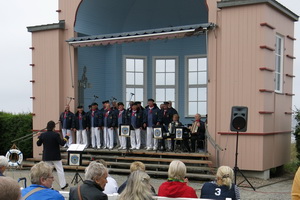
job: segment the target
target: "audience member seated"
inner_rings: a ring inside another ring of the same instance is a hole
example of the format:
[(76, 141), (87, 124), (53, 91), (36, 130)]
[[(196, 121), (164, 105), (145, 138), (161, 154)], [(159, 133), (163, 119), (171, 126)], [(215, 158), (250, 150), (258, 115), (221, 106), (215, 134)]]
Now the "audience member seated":
[(85, 170), (85, 180), (82, 185), (75, 187), (70, 188), (70, 193), (69, 200), (106, 200), (108, 199), (107, 195), (103, 193), (103, 191), (107, 182), (108, 172), (107, 173), (107, 168), (102, 164), (95, 161), (92, 161), (89, 165)]
[(158, 192), (158, 196), (168, 197), (175, 198), (181, 197), (186, 198), (197, 198), (197, 196), (195, 190), (191, 187), (187, 185), (188, 180), (185, 178), (186, 174), (186, 167), (184, 163), (178, 160), (175, 160), (170, 163), (168, 171), (168, 181), (163, 183), (162, 184), (159, 188)]
[(8, 177), (1, 176), (0, 179), (0, 200), (18, 200), (21, 198), (21, 194), (20, 187), (17, 181), (13, 180), (12, 178)]
[(64, 200), (64, 197), (57, 191), (51, 189), (54, 181), (53, 172), (53, 167), (42, 161), (33, 166), (31, 169), (30, 173), (31, 181), (32, 185), (22, 190), (22, 199), (31, 200), (46, 200), (51, 199)]
[(4, 172), (9, 165), (8, 163), (8, 159), (4, 156), (0, 156), (0, 176), (4, 176)]
[(201, 198), (210, 199), (223, 199), (230, 198), (233, 200), (238, 200), (240, 199), (239, 188), (234, 184), (233, 183), (234, 172), (233, 171), (230, 167), (226, 166), (222, 166), (218, 168), (216, 176), (216, 181), (204, 183), (204, 184), (201, 190)]
[(152, 196), (150, 181), (150, 176), (146, 173), (143, 171), (138, 170), (131, 173), (127, 181), (127, 185), (124, 190), (120, 195), (119, 200), (151, 200), (153, 199)]
[[(133, 162), (130, 166), (130, 171), (131, 173), (135, 171), (139, 171), (137, 170), (145, 172), (146, 168), (145, 170), (145, 166), (144, 163), (143, 163), (139, 161), (137, 161)], [(122, 192), (125, 188), (127, 184), (127, 181), (129, 180), (127, 180), (119, 187), (118, 192), (119, 194), (122, 193)], [(152, 195), (156, 195), (156, 193), (154, 188), (151, 184), (151, 187)]]
[(300, 200), (300, 167), (299, 167), (294, 177), (292, 188), (291, 196), (292, 194), (292, 200)]
[[(118, 185), (115, 179), (111, 177), (109, 173), (108, 172), (107, 182), (104, 189), (103, 193), (107, 194), (111, 194), (118, 193)], [(107, 169), (107, 164), (103, 159), (100, 159), (96, 161), (100, 163), (103, 164)]]

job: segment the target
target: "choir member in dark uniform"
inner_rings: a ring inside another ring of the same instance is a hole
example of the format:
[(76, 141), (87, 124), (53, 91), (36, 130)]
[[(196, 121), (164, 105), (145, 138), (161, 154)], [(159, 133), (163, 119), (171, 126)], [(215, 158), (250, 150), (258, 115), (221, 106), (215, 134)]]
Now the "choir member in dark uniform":
[[(119, 129), (121, 124), (125, 124), (126, 122), (126, 110), (124, 108), (124, 104), (121, 102), (119, 102), (118, 105), (118, 116), (117, 120), (118, 126), (116, 134), (119, 135), (119, 131), (120, 131)], [(118, 137), (120, 141), (120, 147), (117, 149), (124, 149), (122, 150), (126, 149), (126, 144), (127, 146), (126, 139), (124, 136), (120, 136)]]
[(104, 148), (109, 148), (107, 149), (111, 150), (113, 149), (114, 139), (114, 128), (117, 127), (117, 117), (116, 112), (112, 110), (109, 102), (107, 100), (105, 112), (102, 117), (103, 117), (102, 123), (104, 135)]
[[(169, 109), (168, 108), (169, 102), (164, 102), (163, 106), (162, 107), (161, 113), (162, 119), (163, 132), (165, 133), (169, 131), (168, 130), (169, 125), (172, 121), (172, 117)], [(163, 139), (159, 140), (159, 144), (160, 150), (165, 151), (165, 142), (166, 136), (167, 135), (163, 134)]]
[(168, 101), (169, 105), (168, 103), (168, 108), (171, 116), (171, 120), (174, 114), (178, 114), (177, 110), (176, 109), (172, 107), (172, 101)]
[(100, 129), (101, 125), (101, 114), (99, 110), (98, 109), (98, 104), (94, 102), (92, 105), (92, 109), (89, 116), (89, 120), (91, 133), (91, 138), (92, 148), (96, 148), (100, 149), (101, 147)]
[[(146, 146), (146, 137), (147, 133), (145, 128), (143, 127), (142, 126), (141, 133), (141, 148), (145, 148)], [(146, 109), (142, 106), (140, 101), (136, 101), (135, 103), (137, 104), (138, 108), (140, 111), (144, 112), (144, 109)]]
[(66, 105), (65, 108), (64, 112), (61, 113), (59, 119), (59, 120), (61, 123), (61, 125), (63, 137), (65, 137), (67, 133), (70, 133), (69, 139), (65, 146), (66, 147), (70, 146), (73, 143), (72, 130), (71, 130), (74, 123), (74, 115), (70, 110), (70, 109), (69, 105)]
[(89, 128), (89, 120), (86, 113), (84, 112), (83, 107), (84, 106), (78, 106), (77, 109), (77, 111), (75, 115), (74, 126), (74, 130), (76, 133), (76, 143), (79, 144), (83, 144), (87, 145), (88, 141), (87, 142), (88, 138), (87, 132)]
[(160, 125), (161, 121), (161, 115), (160, 110), (154, 102), (154, 100), (152, 99), (148, 99), (148, 106), (145, 108), (143, 118), (144, 118), (143, 123), (144, 123), (142, 127), (147, 128), (147, 150), (157, 150), (158, 146), (158, 142), (157, 139), (154, 139), (154, 133), (153, 126), (158, 125)]
[(47, 124), (47, 132), (42, 133), (38, 133), (37, 147), (43, 145), (43, 151), (42, 160), (46, 162), (48, 164), (55, 167), (58, 176), (59, 182), (61, 189), (68, 187), (68, 185), (65, 178), (64, 171), (62, 164), (61, 158), (60, 147), (61, 146), (65, 145), (68, 140), (71, 133), (70, 132), (66, 133), (66, 134), (63, 140), (58, 133), (54, 132), (55, 128), (55, 122), (51, 121), (50, 120)]
[(131, 150), (135, 150), (135, 149), (139, 150), (141, 147), (141, 131), (143, 124), (143, 111), (139, 109), (138, 108), (137, 103), (134, 103), (132, 106), (131, 112), (128, 112), (126, 116), (126, 124), (129, 124), (131, 127), (131, 132), (130, 136), (131, 142)]

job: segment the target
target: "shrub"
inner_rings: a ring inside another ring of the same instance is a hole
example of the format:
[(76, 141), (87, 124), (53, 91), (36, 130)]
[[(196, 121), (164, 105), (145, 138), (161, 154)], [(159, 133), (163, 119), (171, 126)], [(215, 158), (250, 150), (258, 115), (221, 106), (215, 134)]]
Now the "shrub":
[[(21, 113), (23, 114), (14, 114), (10, 113), (0, 112), (0, 155), (5, 155), (6, 153), (12, 146), (13, 145), (12, 140), (16, 139), (29, 134), (32, 134), (32, 116), (29, 114)], [(32, 139), (28, 139), (26, 140), (22, 140), (18, 141), (15, 143), (16, 145), (23, 154), (24, 158), (32, 157)]]
[(296, 156), (298, 161), (298, 165), (299, 165), (300, 157), (300, 113), (299, 109), (296, 109), (296, 113), (295, 118), (297, 122), (297, 125), (296, 125), (294, 134), (296, 142), (296, 153), (297, 151)]

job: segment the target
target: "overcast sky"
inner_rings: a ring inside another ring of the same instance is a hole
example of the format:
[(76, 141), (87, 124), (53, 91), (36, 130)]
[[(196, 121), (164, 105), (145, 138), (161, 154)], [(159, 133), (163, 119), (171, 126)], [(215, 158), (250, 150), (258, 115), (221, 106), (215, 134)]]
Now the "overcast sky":
[[(30, 64), (32, 60), (31, 57), (31, 50), (28, 49), (31, 45), (31, 34), (27, 32), (26, 26), (38, 25), (58, 22), (57, 13), (55, 12), (58, 8), (58, 0), (8, 0), (10, 1), (0, 0), (0, 23), (1, 27), (0, 36), (1, 41), (0, 50), (0, 65), (1, 69), (0, 88), (0, 111), (13, 112), (13, 113), (28, 112), (32, 112), (32, 101), (30, 97), (32, 93), (31, 83), (28, 81), (32, 78)], [(296, 77), (294, 80), (294, 92), (296, 95), (292, 104), (299, 108), (300, 108), (300, 41), (300, 26), (298, 21), (295, 27), (295, 36), (297, 39), (295, 42), (295, 50), (294, 54), (297, 58), (294, 63), (294, 74)], [(300, 0), (277, 0), (297, 14), (300, 14)]]

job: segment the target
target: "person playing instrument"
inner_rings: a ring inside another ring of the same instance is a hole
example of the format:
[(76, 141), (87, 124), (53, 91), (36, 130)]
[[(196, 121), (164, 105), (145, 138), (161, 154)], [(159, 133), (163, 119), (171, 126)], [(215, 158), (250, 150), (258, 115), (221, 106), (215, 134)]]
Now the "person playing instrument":
[(47, 132), (42, 133), (38, 132), (37, 135), (38, 135), (37, 146), (41, 146), (43, 143), (43, 152), (42, 159), (43, 161), (52, 166), (53, 164), (58, 174), (59, 184), (62, 190), (69, 186), (65, 179), (64, 170), (62, 165), (60, 149), (60, 145), (63, 146), (68, 140), (71, 133), (67, 133), (63, 140), (58, 133), (54, 132), (55, 128), (55, 122), (51, 121), (50, 120), (47, 124)]
[(77, 109), (77, 111), (74, 118), (74, 129), (73, 129), (76, 133), (76, 143), (79, 144), (83, 144), (87, 145), (88, 144), (87, 137), (87, 132), (89, 128), (89, 120), (86, 114), (83, 110), (83, 106), (78, 106)]
[[(172, 117), (170, 113), (170, 110), (168, 108), (169, 102), (164, 102), (164, 104), (163, 104), (161, 112), (162, 120), (163, 131), (164, 133), (168, 132), (168, 129), (169, 125), (172, 121)], [(166, 150), (165, 147), (165, 139), (167, 138), (166, 134), (163, 134), (163, 139), (159, 140), (159, 148), (161, 151), (165, 151)]]
[(64, 200), (64, 197), (57, 191), (51, 189), (54, 181), (53, 171), (53, 167), (42, 161), (33, 166), (30, 171), (31, 183), (33, 184), (28, 187), (22, 190), (22, 199), (31, 200), (46, 200), (51, 199)]
[[(205, 148), (205, 131), (206, 133), (205, 123), (201, 121), (201, 115), (197, 113), (195, 116), (195, 120), (192, 127), (191, 128), (191, 146), (192, 152), (195, 152), (199, 147), (200, 151), (205, 151), (204, 146)], [(196, 144), (197, 142), (197, 146), (196, 148)], [(195, 126), (195, 130), (194, 128)]]
[(113, 134), (114, 132), (114, 128), (117, 127), (117, 116), (115, 111), (111, 110), (111, 107), (109, 102), (107, 101), (106, 105), (106, 109), (105, 112), (102, 117), (103, 118), (102, 122), (104, 135), (104, 148), (107, 148), (112, 151), (114, 143), (114, 138)]
[(169, 124), (168, 129), (170, 136), (167, 137), (171, 138), (171, 141), (168, 141), (168, 150), (170, 151), (174, 151), (174, 146), (175, 142), (174, 140), (176, 137), (176, 127), (178, 127), (183, 126), (181, 122), (179, 120), (179, 116), (178, 114), (174, 114), (173, 117), (173, 119), (171, 123)]
[(233, 183), (234, 172), (233, 172), (232, 168), (231, 168), (227, 166), (222, 166), (218, 168), (216, 176), (216, 181), (204, 183), (201, 190), (200, 198), (209, 199), (225, 199), (230, 198), (233, 200), (239, 200), (240, 198), (239, 188), (234, 184)]
[(137, 149), (138, 150), (140, 149), (141, 145), (141, 131), (143, 123), (143, 114), (142, 110), (139, 110), (136, 103), (134, 103), (130, 112), (127, 113), (126, 118), (126, 124), (129, 124), (131, 128), (131, 132), (130, 136), (131, 142), (131, 150)]
[(88, 118), (89, 118), (91, 134), (91, 138), (92, 148), (96, 149), (94, 148), (100, 149), (101, 147), (100, 126), (101, 128), (101, 114), (99, 110), (98, 109), (98, 104), (94, 102), (93, 104), (92, 102), (92, 109), (90, 113), (89, 114)]
[(71, 130), (74, 123), (74, 115), (70, 110), (70, 109), (69, 105), (66, 105), (65, 108), (64, 112), (61, 113), (59, 119), (59, 120), (61, 123), (63, 137), (65, 137), (67, 133), (71, 133), (69, 135), (69, 139), (65, 146), (66, 147), (70, 146), (73, 142), (72, 132)]
[[(118, 124), (117, 135), (119, 135), (120, 127), (121, 124), (125, 124), (126, 122), (126, 110), (124, 108), (124, 104), (121, 102), (119, 102), (118, 105), (118, 116), (117, 120)], [(126, 141), (126, 137), (123, 136), (119, 136), (120, 146), (118, 149), (120, 150), (123, 149), (123, 150), (126, 149), (127, 144)]]
[(148, 151), (154, 149), (152, 150), (156, 151), (158, 147), (158, 143), (157, 139), (154, 139), (154, 133), (153, 126), (158, 125), (160, 125), (161, 121), (161, 114), (159, 109), (156, 104), (155, 104), (153, 99), (148, 99), (148, 106), (145, 108), (143, 118), (143, 127), (146, 128), (147, 128), (147, 149)]

